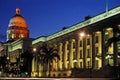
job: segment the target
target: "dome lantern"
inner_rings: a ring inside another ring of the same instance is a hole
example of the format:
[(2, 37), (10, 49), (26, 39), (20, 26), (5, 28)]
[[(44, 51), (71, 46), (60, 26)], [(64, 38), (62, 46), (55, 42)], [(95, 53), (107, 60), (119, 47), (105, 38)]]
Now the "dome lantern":
[(16, 14), (19, 15), (20, 15), (20, 9), (18, 8), (16, 8)]

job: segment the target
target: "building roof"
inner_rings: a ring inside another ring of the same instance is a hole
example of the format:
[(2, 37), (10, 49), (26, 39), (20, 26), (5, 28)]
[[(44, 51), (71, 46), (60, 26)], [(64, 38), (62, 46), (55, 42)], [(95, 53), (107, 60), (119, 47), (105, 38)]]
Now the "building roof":
[(35, 44), (41, 41), (47, 41), (61, 36), (69, 33), (76, 30), (80, 29), (89, 25), (91, 25), (95, 23), (99, 22), (106, 19), (116, 15), (120, 14), (120, 6), (119, 6), (115, 8), (103, 13), (93, 17), (89, 19), (84, 21), (71, 26), (71, 27), (68, 28), (58, 32), (47, 37), (40, 37), (33, 41), (32, 44)]

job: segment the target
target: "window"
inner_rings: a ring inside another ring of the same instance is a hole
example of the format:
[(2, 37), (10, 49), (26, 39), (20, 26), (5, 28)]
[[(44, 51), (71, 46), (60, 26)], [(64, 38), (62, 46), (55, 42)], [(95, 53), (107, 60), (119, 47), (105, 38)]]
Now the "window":
[(80, 59), (82, 59), (82, 50), (80, 50)]
[(76, 62), (74, 62), (74, 68), (76, 68)]
[(69, 51), (67, 54), (67, 60), (69, 60)]
[(87, 45), (90, 45), (90, 38), (88, 38), (87, 41)]
[(69, 68), (70, 64), (71, 63), (67, 63), (67, 68)]
[(76, 54), (77, 53), (73, 52), (73, 59), (76, 59)]
[(80, 68), (83, 68), (82, 63), (81, 61), (80, 64)]
[(97, 69), (99, 65), (98, 64), (99, 61), (97, 59), (95, 62), (95, 66)]
[(91, 53), (89, 48), (88, 50), (87, 48), (87, 58), (90, 58), (91, 56), (91, 54), (89, 53)]
[(82, 47), (82, 39), (80, 42), (80, 47)]
[(75, 48), (75, 42), (73, 42), (73, 48)]
[(109, 38), (109, 35), (107, 34), (105, 34), (105, 40), (106, 42)]
[(95, 53), (97, 56), (98, 52), (98, 47), (96, 47), (95, 49)]
[(24, 34), (20, 34), (19, 38), (23, 38), (24, 36)]
[(90, 61), (87, 62), (88, 68), (90, 68)]
[(71, 45), (67, 44), (67, 50), (69, 50), (70, 46)]
[(12, 33), (11, 36), (12, 40), (13, 39), (15, 38), (15, 34)]
[(98, 43), (98, 36), (95, 36), (95, 43)]

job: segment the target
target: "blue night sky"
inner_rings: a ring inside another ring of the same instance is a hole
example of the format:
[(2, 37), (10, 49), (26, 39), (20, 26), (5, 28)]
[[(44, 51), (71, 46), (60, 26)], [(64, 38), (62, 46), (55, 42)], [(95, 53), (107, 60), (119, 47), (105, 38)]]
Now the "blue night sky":
[[(106, 0), (0, 0), (0, 35), (5, 35), (6, 33), (7, 28), (9, 23), (10, 18), (15, 15), (16, 6), (17, 7), (19, 7), (21, 11), (21, 15), (26, 19), (28, 26), (28, 27), (30, 31), (30, 37), (32, 38), (36, 38), (40, 36), (46, 36), (50, 35), (59, 31), (64, 27), (69, 27), (75, 24), (84, 20), (84, 17), (90, 15), (90, 16), (94, 16), (99, 14), (103, 12), (105, 12), (106, 8)], [(109, 9), (111, 9), (115, 7), (120, 6), (120, 0), (108, 0), (108, 5)], [(1, 42), (3, 39), (3, 37), (0, 37)]]

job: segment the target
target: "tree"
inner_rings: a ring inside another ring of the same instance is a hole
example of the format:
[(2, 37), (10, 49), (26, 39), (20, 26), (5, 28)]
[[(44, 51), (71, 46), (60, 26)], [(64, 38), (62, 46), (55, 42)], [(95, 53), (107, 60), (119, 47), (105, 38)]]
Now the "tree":
[(50, 66), (50, 63), (54, 62), (52, 61), (58, 59), (60, 60), (60, 57), (58, 53), (58, 50), (53, 47), (49, 47), (47, 44), (43, 44), (42, 47), (40, 47), (39, 51), (40, 49), (40, 55), (42, 60), (41, 60), (43, 64), (43, 65), (47, 65), (47, 69), (49, 73), (47, 74), (50, 74), (50, 68), (49, 70)]
[(108, 49), (111, 45), (113, 43), (120, 41), (120, 36), (116, 37), (113, 37), (109, 39), (108, 40), (106, 44), (106, 51), (107, 53)]
[(25, 52), (21, 54), (21, 58), (23, 58), (23, 66), (21, 67), (21, 71), (24, 72), (28, 72), (29, 77), (31, 77), (32, 65), (33, 54), (29, 51), (27, 49)]
[(2, 66), (2, 70), (5, 70), (6, 62), (7, 60), (5, 54), (4, 56), (0, 56), (0, 66)]
[(117, 55), (120, 55), (120, 53), (118, 53), (117, 48), (117, 42), (120, 41), (120, 35), (116, 35), (119, 34), (120, 34), (120, 31), (118, 27), (114, 27), (113, 30), (113, 37), (109, 38), (105, 46), (105, 52), (108, 52), (108, 50), (112, 43), (114, 43), (113, 47), (114, 51), (113, 52), (114, 56), (113, 54), (113, 59), (114, 63), (113, 61), (115, 67), (118, 63), (117, 62)]

